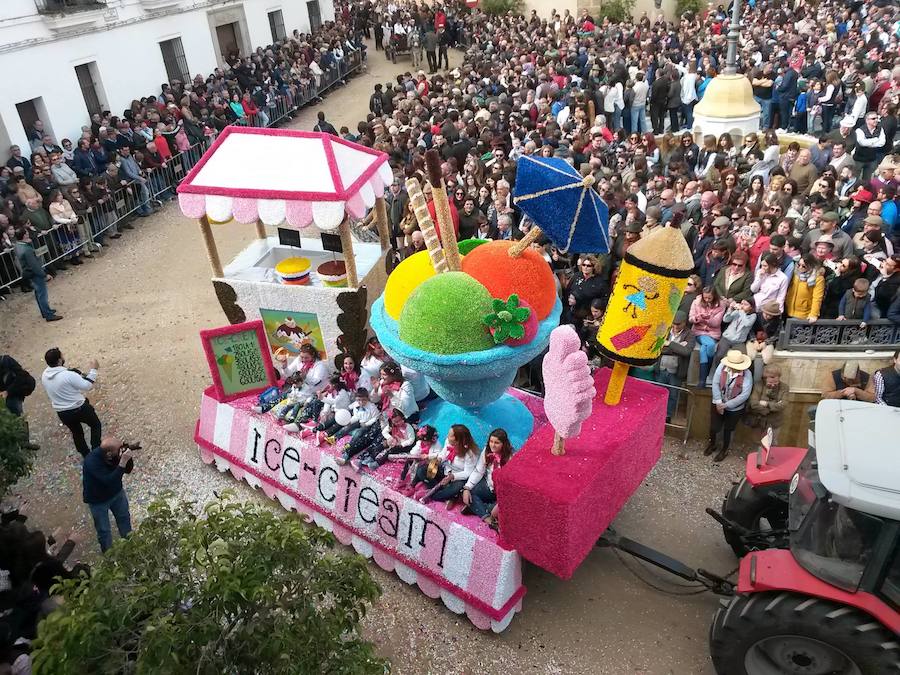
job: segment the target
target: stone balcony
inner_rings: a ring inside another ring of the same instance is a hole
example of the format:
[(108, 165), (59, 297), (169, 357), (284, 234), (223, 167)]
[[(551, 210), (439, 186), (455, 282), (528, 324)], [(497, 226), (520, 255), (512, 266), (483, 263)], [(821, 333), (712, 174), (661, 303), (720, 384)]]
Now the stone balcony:
[(97, 0), (36, 0), (36, 7), (44, 22), (50, 30), (56, 33), (62, 33), (78, 31), (98, 26), (103, 20), (105, 12), (109, 9), (104, 1)]

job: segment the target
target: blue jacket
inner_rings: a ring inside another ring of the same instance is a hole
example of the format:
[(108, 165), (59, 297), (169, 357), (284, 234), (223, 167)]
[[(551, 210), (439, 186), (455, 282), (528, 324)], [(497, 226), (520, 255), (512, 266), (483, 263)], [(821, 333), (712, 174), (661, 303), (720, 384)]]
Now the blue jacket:
[(78, 149), (74, 151), (73, 168), (76, 173), (79, 177), (92, 177), (100, 174), (91, 150), (83, 151)]
[(122, 479), (127, 470), (117, 464), (111, 465), (106, 460), (102, 449), (98, 447), (93, 449), (85, 458), (82, 466), (83, 474), (83, 501), (88, 504), (96, 504), (108, 501), (114, 497), (123, 490)]

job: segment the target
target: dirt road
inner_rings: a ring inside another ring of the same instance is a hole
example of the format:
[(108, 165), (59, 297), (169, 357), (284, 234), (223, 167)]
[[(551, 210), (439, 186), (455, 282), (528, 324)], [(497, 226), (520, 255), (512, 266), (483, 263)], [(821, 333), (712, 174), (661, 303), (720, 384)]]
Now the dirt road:
[[(61, 275), (50, 284), (51, 303), (66, 319), (50, 325), (41, 320), (32, 296), (16, 293), (0, 306), (0, 345), (38, 377), (43, 369), (42, 355), (48, 347), (61, 347), (70, 366), (83, 367), (92, 356), (100, 360), (99, 386), (92, 398), (107, 431), (144, 443), (129, 488), (135, 521), (139, 521), (150, 499), (164, 488), (205, 502), (215, 490), (233, 486), (246, 499), (266, 500), (264, 496), (199, 462), (192, 438), (201, 392), (210, 380), (196, 332), (226, 323), (215, 299), (198, 226), (171, 204), (112, 244), (101, 257)], [(366, 631), (400, 673), (593, 673), (711, 674), (705, 640), (717, 599), (708, 594), (677, 597), (651, 589), (627, 570), (612, 551), (594, 551), (571, 580), (564, 582), (536, 568), (526, 565), (524, 609), (502, 636), (481, 632), (414, 588), (371, 565), (385, 593), (366, 620)], [(731, 458), (719, 467), (700, 456), (698, 447), (667, 440), (662, 461), (615, 521), (617, 530), (687, 561), (723, 573), (737, 565), (704, 508), (720, 506), (722, 496), (741, 470), (741, 458)], [(33, 522), (47, 531), (74, 526), (85, 535), (83, 557), (97, 555), (88, 513), (81, 501), (79, 463), (67, 431), (58, 423), (40, 387), (25, 403), (35, 438), (43, 447), (33, 476), (19, 484)], [(409, 61), (392, 67), (380, 53), (371, 52), (369, 70), (300, 115), (291, 126), (311, 130), (317, 109), (325, 109), (332, 124), (353, 128), (366, 114), (371, 86), (409, 68)], [(214, 227), (222, 259), (227, 261), (254, 235), (244, 226), (234, 223)], [(671, 579), (653, 577), (656, 584), (676, 592), (685, 591), (666, 583)], [(652, 575), (630, 560), (643, 576)]]

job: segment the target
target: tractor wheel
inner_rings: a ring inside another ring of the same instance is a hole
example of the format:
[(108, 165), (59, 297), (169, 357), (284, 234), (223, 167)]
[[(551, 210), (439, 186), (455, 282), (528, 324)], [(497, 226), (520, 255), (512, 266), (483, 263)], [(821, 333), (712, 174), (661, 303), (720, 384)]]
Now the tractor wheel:
[[(752, 531), (782, 530), (787, 528), (788, 508), (787, 502), (757, 489), (745, 478), (733, 487), (723, 502), (722, 516)], [(787, 546), (787, 539), (785, 535), (761, 536), (758, 541), (749, 543), (745, 541), (735, 532), (723, 526), (724, 537), (739, 559), (752, 551), (770, 548), (783, 548)], [(785, 485), (784, 490), (786, 495), (789, 486)]]
[(716, 672), (720, 675), (890, 675), (900, 674), (900, 649), (895, 636), (872, 617), (848, 606), (838, 603), (789, 592), (736, 595), (729, 601), (724, 599), (714, 618), (710, 633), (710, 652)]

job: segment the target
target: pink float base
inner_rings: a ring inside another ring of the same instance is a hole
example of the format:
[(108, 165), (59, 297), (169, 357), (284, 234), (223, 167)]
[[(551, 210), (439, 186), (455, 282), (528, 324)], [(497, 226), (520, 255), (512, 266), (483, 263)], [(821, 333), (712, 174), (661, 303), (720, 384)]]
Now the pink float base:
[(612, 407), (602, 403), (610, 371), (604, 368), (594, 374), (598, 396), (594, 399), (592, 413), (585, 421), (578, 436), (566, 440), (564, 456), (554, 456), (550, 453), (555, 431), (548, 425), (538, 426), (525, 445), (506, 466), (496, 472), (494, 480), (500, 506), (500, 527), (505, 543), (513, 546), (524, 558), (564, 579), (570, 578), (621, 509), (659, 459), (664, 432), (667, 392), (664, 388), (633, 378), (627, 380), (620, 405)]
[[(358, 473), (349, 466), (338, 466), (334, 460), (340, 449), (329, 446), (318, 447), (282, 429), (270, 415), (259, 415), (251, 411), (255, 396), (222, 403), (211, 388), (204, 393), (195, 436), (203, 460), (260, 489), (270, 498), (279, 500), (283, 507), (311, 517), (316, 524), (334, 533), (338, 539), (410, 584), (415, 583), (428, 597), (440, 598), (451, 611), (466, 615), (479, 628), (502, 632), (521, 608), (525, 589), (521, 582), (521, 558), (477, 518), (446, 511), (443, 504), (422, 505), (395, 491), (401, 464), (388, 464), (376, 473)], [(535, 398), (517, 391), (518, 396)]]

